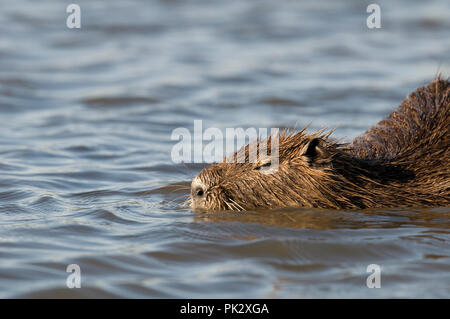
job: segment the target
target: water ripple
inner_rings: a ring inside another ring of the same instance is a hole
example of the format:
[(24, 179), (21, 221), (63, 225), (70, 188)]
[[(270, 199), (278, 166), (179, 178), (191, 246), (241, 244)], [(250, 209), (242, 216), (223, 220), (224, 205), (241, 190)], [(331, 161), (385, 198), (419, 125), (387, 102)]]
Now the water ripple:
[[(174, 164), (171, 159), (171, 131), (180, 127), (192, 131), (194, 120), (203, 120), (204, 128), (251, 127), (301, 127), (311, 122), (311, 130), (337, 126), (335, 137), (350, 140), (389, 113), (407, 94), (439, 73), (449, 74), (450, 48), (448, 4), (438, 1), (403, 1), (381, 5), (388, 12), (381, 29), (370, 30), (365, 27), (366, 7), (353, 1), (218, 1), (189, 1), (131, 0), (126, 2), (82, 1), (82, 30), (68, 30), (65, 25), (65, 4), (55, 0), (28, 3), (24, 0), (16, 0), (1, 8), (0, 53), (0, 297), (55, 298), (135, 298), (147, 297), (208, 298), (413, 297), (449, 297), (450, 208), (347, 211), (301, 209), (236, 213), (195, 213), (183, 204), (190, 191), (190, 181), (206, 164)], [(382, 289), (366, 289), (367, 265), (374, 263), (382, 268)], [(66, 266), (77, 263), (82, 269), (82, 289), (68, 289)]]

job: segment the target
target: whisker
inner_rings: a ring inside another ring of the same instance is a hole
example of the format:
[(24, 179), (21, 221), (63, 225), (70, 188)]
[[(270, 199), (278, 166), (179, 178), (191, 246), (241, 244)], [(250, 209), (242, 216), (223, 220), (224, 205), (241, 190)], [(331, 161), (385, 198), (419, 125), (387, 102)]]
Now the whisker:
[(171, 191), (172, 193), (175, 192), (185, 190), (190, 190), (190, 187), (183, 187), (185, 188), (178, 187), (180, 188), (177, 188)]
[(169, 186), (182, 187), (190, 187), (190, 186), (183, 183), (177, 183), (173, 184), (169, 185)]
[(186, 188), (190, 188), (190, 185), (187, 185), (185, 184), (186, 182), (182, 183), (177, 183), (168, 185), (168, 187), (179, 187)]
[(235, 201), (232, 199), (228, 199), (231, 201), (239, 208), (240, 208), (240, 211), (244, 211), (243, 207), (240, 205)]
[(179, 196), (168, 202), (167, 203), (171, 205), (171, 204), (177, 200), (179, 200), (179, 199), (184, 197), (188, 197), (190, 195), (183, 195)]
[(231, 203), (233, 208), (235, 208), (232, 210), (237, 211), (241, 211), (241, 210), (234, 201), (233, 203)]
[(186, 207), (190, 206), (190, 205), (192, 202), (192, 200), (190, 196), (181, 204), (183, 206), (181, 207)]
[(233, 211), (236, 210), (236, 206), (235, 208), (234, 205), (231, 203), (225, 201), (224, 203), (225, 203), (229, 210)]
[(228, 205), (230, 208), (230, 210), (234, 211), (238, 211), (238, 208), (234, 205), (236, 204), (231, 203), (228, 203)]
[(230, 209), (231, 209), (228, 203), (226, 201), (224, 202), (225, 210)]

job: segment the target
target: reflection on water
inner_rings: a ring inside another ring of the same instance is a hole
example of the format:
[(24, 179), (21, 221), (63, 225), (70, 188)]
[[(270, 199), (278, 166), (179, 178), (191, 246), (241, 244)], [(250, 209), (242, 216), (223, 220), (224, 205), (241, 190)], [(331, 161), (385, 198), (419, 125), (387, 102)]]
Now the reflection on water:
[(404, 210), (372, 210), (355, 211), (312, 209), (290, 209), (276, 210), (240, 212), (200, 213), (195, 215), (194, 220), (198, 222), (223, 222), (254, 223), (266, 226), (286, 227), (300, 229), (337, 229), (341, 228), (352, 229), (398, 228), (412, 226), (424, 227), (442, 229), (444, 234), (446, 229), (450, 228), (450, 209), (442, 208), (437, 211), (432, 209), (412, 210), (411, 208), (406, 215)]
[[(338, 127), (334, 136), (349, 141), (389, 113), (408, 93), (432, 79), (438, 71), (450, 74), (449, 4), (441, 1), (381, 1), (382, 29), (366, 29), (366, 4), (355, 1), (212, 1), (131, 0), (126, 2), (78, 1), (82, 11), (82, 29), (69, 31), (66, 26), (66, 4), (56, 0), (37, 2), (11, 1), (0, 10), (0, 269), (0, 297), (270, 297), (448, 297), (450, 293), (449, 208), (363, 211), (337, 211), (302, 209), (237, 213), (196, 213), (183, 206), (191, 180), (204, 165), (178, 165), (171, 162), (171, 132), (177, 127), (193, 128), (194, 120), (202, 119), (205, 127), (301, 127), (312, 121), (311, 131), (324, 127)], [(380, 264), (382, 271), (382, 289), (368, 289), (366, 283), (368, 264)], [(66, 266), (77, 263), (82, 270), (81, 289), (66, 288)]]

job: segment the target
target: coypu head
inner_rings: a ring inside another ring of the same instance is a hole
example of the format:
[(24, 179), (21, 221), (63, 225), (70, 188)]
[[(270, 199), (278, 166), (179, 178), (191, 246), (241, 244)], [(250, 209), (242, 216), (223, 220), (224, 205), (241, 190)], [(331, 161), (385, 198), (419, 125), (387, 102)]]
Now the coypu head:
[[(233, 210), (237, 211), (250, 210), (258, 208), (301, 207), (323, 207), (334, 208), (343, 206), (332, 195), (339, 169), (340, 163), (345, 162), (347, 157), (351, 161), (350, 157), (340, 150), (340, 145), (328, 138), (331, 133), (325, 134), (318, 132), (307, 136), (303, 130), (295, 133), (284, 132), (279, 136), (278, 159), (278, 167), (271, 165), (274, 161), (270, 146), (272, 137), (262, 141), (254, 141), (257, 147), (250, 148), (251, 143), (227, 159), (203, 169), (193, 180), (191, 186), (191, 208), (199, 210)], [(267, 152), (259, 152), (263, 143), (267, 143)], [(250, 154), (256, 150), (257, 154), (256, 160), (250, 160)], [(240, 155), (245, 154), (245, 162), (236, 160)]]

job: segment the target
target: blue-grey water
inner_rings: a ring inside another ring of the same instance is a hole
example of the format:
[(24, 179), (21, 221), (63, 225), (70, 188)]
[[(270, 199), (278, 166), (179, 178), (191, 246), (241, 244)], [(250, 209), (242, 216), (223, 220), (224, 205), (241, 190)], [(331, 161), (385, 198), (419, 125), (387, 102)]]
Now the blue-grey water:
[[(450, 1), (377, 1), (381, 8), (381, 29), (368, 29), (366, 7), (373, 1), (206, 0), (112, 1), (76, 0), (81, 9), (81, 30), (66, 27), (68, 1), (2, 0), (0, 12), (0, 297), (58, 297), (295, 298), (450, 297), (450, 208), (364, 211), (289, 210), (274, 212), (199, 214), (182, 205), (188, 191), (183, 188), (204, 165), (176, 164), (171, 160), (172, 130), (182, 126), (192, 131), (194, 120), (203, 120), (204, 127), (302, 127), (311, 122), (311, 130), (337, 127), (334, 136), (349, 141), (391, 112), (407, 94), (431, 80), (440, 72), (450, 76)], [(68, 289), (66, 267), (76, 263), (81, 268), (81, 288)], [(381, 288), (367, 288), (366, 281), (370, 263), (381, 266)]]

